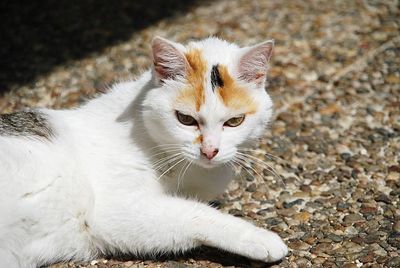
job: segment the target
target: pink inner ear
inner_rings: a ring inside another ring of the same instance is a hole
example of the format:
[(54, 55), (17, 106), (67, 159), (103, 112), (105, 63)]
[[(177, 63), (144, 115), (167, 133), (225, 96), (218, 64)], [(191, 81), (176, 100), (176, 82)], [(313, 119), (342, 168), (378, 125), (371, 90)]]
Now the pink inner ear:
[(172, 42), (166, 40), (159, 37), (156, 37), (153, 41), (152, 46), (154, 65), (154, 69), (159, 79), (172, 79), (178, 76), (182, 76), (186, 73), (187, 63), (185, 56), (174, 46)]
[(246, 81), (251, 82), (260, 83), (264, 81), (266, 74), (269, 60), (271, 56), (273, 47), (273, 42), (269, 41), (260, 44), (255, 46), (249, 49), (241, 58), (239, 62), (239, 74), (240, 78)]

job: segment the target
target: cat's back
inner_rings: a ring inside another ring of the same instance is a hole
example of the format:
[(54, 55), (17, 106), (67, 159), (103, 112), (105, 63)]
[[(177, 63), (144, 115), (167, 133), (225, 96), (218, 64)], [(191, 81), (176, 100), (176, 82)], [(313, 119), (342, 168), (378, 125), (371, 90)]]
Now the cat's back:
[[(78, 232), (90, 213), (93, 202), (93, 193), (79, 162), (80, 156), (76, 154), (76, 150), (73, 137), (71, 137), (69, 124), (67, 120), (69, 111), (39, 110), (30, 110), (12, 114), (0, 115), (0, 188), (2, 192), (0, 196), (0, 254), (3, 246), (10, 250), (33, 256), (37, 256), (36, 250), (40, 249), (44, 252), (54, 250), (45, 246), (53, 243), (68, 235), (72, 240), (80, 241), (83, 246), (89, 234)], [(18, 243), (24, 240), (24, 244)], [(59, 245), (61, 251), (63, 245)]]
[(29, 178), (33, 179), (39, 176), (44, 177), (38, 174), (39, 170), (44, 170), (46, 164), (50, 170), (55, 159), (54, 155), (59, 153), (55, 145), (56, 139), (56, 131), (51, 122), (50, 116), (44, 111), (32, 110), (0, 115), (0, 183), (6, 180), (10, 183), (15, 182), (24, 178), (25, 184), (29, 184)]

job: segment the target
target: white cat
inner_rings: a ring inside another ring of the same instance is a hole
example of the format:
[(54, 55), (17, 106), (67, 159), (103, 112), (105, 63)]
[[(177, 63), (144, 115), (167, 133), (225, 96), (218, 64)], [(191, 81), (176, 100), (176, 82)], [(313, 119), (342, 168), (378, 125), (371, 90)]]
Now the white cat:
[(244, 48), (213, 38), (191, 43), (185, 46), (157, 37), (152, 42), (154, 66), (137, 80), (116, 84), (110, 92), (95, 99), (78, 109), (57, 111), (47, 109), (33, 110), (0, 116), (0, 267), (34, 267), (69, 260), (90, 260), (102, 255), (115, 253), (152, 254), (183, 251), (202, 245), (212, 246), (254, 259), (268, 262), (279, 260), (287, 254), (287, 247), (275, 233), (257, 227), (243, 220), (224, 214), (197, 200), (209, 200), (222, 192), (234, 175), (228, 163), (236, 160), (238, 147), (261, 136), (271, 115), (272, 103), (264, 88), (268, 62), (274, 43), (268, 41), (255, 46)]

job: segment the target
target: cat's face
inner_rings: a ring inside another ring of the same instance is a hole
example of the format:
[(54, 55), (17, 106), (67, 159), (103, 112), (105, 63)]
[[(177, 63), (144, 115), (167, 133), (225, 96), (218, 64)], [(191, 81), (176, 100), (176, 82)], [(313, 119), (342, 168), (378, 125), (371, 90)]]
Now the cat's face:
[(143, 113), (145, 125), (152, 138), (159, 146), (158, 148), (176, 156), (177, 160), (181, 158), (204, 167), (209, 168), (234, 160), (238, 156), (238, 148), (262, 135), (271, 116), (272, 108), (271, 100), (265, 90), (265, 80), (267, 69), (267, 64), (271, 54), (273, 42), (266, 42), (249, 48), (241, 48), (215, 38), (206, 39), (205, 41), (190, 43), (187, 47), (156, 37), (153, 42), (154, 78), (158, 86), (148, 93), (145, 100)]

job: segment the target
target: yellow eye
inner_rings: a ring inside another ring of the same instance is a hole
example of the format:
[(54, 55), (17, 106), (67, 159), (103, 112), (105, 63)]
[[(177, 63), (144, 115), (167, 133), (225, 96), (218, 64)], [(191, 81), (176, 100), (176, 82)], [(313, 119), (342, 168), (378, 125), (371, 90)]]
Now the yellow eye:
[(177, 111), (176, 110), (176, 114), (178, 121), (184, 125), (191, 126), (196, 126), (198, 125), (196, 120), (191, 116), (183, 114)]
[(241, 115), (241, 116), (231, 118), (223, 124), (226, 126), (232, 127), (236, 127), (240, 125), (244, 121), (245, 117), (245, 115)]

